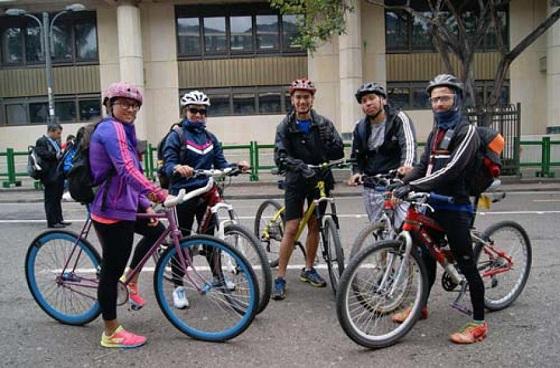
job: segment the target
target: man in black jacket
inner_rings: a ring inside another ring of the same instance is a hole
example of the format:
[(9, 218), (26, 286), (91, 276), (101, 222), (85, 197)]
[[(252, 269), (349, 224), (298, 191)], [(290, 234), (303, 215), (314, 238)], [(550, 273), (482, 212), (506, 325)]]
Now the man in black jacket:
[[(435, 126), (428, 138), (425, 150), (419, 164), (412, 169), (404, 179), (406, 185), (397, 189), (392, 193), (397, 197), (403, 197), (411, 190), (435, 193), (455, 198), (453, 204), (436, 202), (430, 203), (436, 211), (430, 214), (445, 230), (452, 253), (461, 272), (468, 282), (473, 309), (473, 321), (464, 326), (461, 330), (449, 336), (453, 343), (468, 344), (481, 341), (486, 337), (488, 326), (484, 319), (484, 284), (478, 271), (473, 252), (470, 231), (473, 214), (473, 208), (470, 201), (468, 184), (469, 172), (480, 146), (480, 140), (475, 127), (469, 123), (462, 113), (463, 99), (463, 85), (454, 75), (442, 74), (435, 77), (429, 84), (427, 88), (435, 118)], [(430, 289), (435, 281), (436, 271), (436, 261), (423, 246), (422, 255), (428, 274)], [(393, 321), (399, 323), (405, 320), (410, 311), (408, 309), (393, 316)], [(421, 318), (427, 318), (428, 313), (426, 305), (421, 311)]]
[[(309, 203), (319, 195), (316, 185), (317, 181), (316, 172), (308, 167), (308, 164), (317, 165), (330, 160), (337, 160), (344, 157), (343, 143), (332, 122), (314, 111), (312, 107), (316, 90), (312, 82), (306, 79), (297, 79), (291, 83), (289, 91), (291, 95), (292, 110), (277, 127), (274, 155), (276, 164), (285, 174), (285, 230), (280, 246), (279, 263), (277, 275), (274, 285), (273, 296), (274, 300), (281, 300), (285, 298), (286, 286), (285, 276), (287, 267), (294, 245), (295, 238), (300, 220), (303, 214), (303, 208), (306, 198)], [(306, 242), (306, 265), (300, 275), (300, 280), (317, 287), (325, 287), (326, 283), (313, 266), (319, 242), (319, 224), (313, 215), (308, 221), (308, 234)], [(334, 188), (334, 179), (330, 169), (324, 177), (327, 192)]]
[[(411, 167), (415, 163), (416, 147), (415, 130), (410, 118), (403, 112), (391, 107), (387, 102), (387, 95), (383, 86), (377, 83), (365, 82), (357, 91), (355, 95), (356, 99), (361, 106), (365, 116), (357, 122), (353, 134), (351, 159), (353, 159), (352, 174), (347, 183), (350, 187), (363, 183), (363, 201), (370, 222), (377, 222), (380, 218), (383, 205), (383, 190), (376, 189), (375, 183), (368, 181), (366, 177), (387, 173), (391, 170), (401, 167)], [(403, 221), (407, 206), (402, 205), (397, 208), (395, 221), (397, 226)], [(366, 180), (362, 180), (365, 174)]]
[(63, 153), (60, 144), (60, 140), (62, 132), (62, 126), (59, 124), (50, 124), (47, 128), (47, 134), (39, 138), (36, 142), (36, 152), (40, 159), (43, 173), (41, 179), (44, 189), (44, 200), (47, 223), (48, 228), (62, 228), (71, 224), (64, 221), (62, 215), (61, 201), (64, 188), (64, 177), (60, 163)]

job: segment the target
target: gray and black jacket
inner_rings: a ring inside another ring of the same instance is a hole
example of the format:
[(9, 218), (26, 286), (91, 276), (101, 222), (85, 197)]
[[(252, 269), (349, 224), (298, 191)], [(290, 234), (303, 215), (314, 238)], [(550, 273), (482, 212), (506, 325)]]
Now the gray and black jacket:
[[(283, 119), (277, 127), (275, 140), (274, 157), (275, 162), (279, 169), (286, 172), (286, 187), (289, 189), (296, 189), (308, 187), (306, 180), (301, 173), (301, 163), (316, 165), (329, 161), (340, 159), (344, 157), (343, 141), (335, 128), (333, 122), (312, 110), (311, 115), (312, 122), (309, 134), (305, 134), (298, 130), (296, 123), (295, 113), (291, 112)], [(330, 169), (324, 177), (327, 188), (331, 189), (334, 185), (334, 180)], [(324, 141), (321, 140), (319, 130), (326, 129), (328, 138)]]
[(352, 169), (353, 174), (359, 173), (371, 176), (381, 173), (386, 173), (391, 170), (404, 165), (411, 166), (415, 163), (416, 153), (416, 140), (414, 127), (409, 117), (403, 112), (386, 105), (385, 110), (386, 118), (384, 140), (383, 144), (374, 150), (369, 149), (368, 144), (368, 140), (371, 133), (371, 124), (366, 116), (359, 120), (354, 129), (353, 133), (352, 150), (351, 157), (354, 161)]
[[(419, 163), (414, 168), (410, 174), (405, 177), (403, 181), (409, 184), (413, 190), (425, 192), (434, 192), (442, 195), (454, 197), (457, 204), (465, 204), (470, 203), (469, 197), (468, 178), (480, 145), (480, 140), (475, 127), (464, 118), (455, 128), (447, 149), (441, 149), (441, 143), (436, 148), (434, 145), (439, 129), (433, 129), (428, 138), (426, 146)], [(444, 132), (440, 132), (440, 137), (445, 137)]]

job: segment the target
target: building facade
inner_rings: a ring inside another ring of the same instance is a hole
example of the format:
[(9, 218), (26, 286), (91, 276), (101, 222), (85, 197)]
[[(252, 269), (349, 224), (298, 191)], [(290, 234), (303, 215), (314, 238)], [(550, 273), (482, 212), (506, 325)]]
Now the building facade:
[[(293, 42), (297, 33), (296, 16), (279, 14), (263, 1), (84, 0), (86, 11), (64, 14), (55, 19), (52, 32), (52, 52), (56, 118), (64, 125), (64, 134), (74, 134), (81, 125), (98, 119), (102, 113), (100, 103), (103, 88), (118, 80), (125, 80), (141, 87), (146, 95), (136, 123), (139, 136), (153, 143), (158, 142), (172, 124), (179, 119), (179, 95), (191, 89), (204, 90), (212, 101), (208, 125), (226, 144), (250, 142), (272, 143), (276, 126), (289, 107), (288, 84), (292, 79), (308, 75), (318, 86), (315, 109), (334, 120), (340, 132), (349, 134), (361, 113), (352, 93), (365, 80), (377, 81), (387, 86), (392, 102), (406, 110), (416, 123), (419, 139), (424, 140), (433, 124), (424, 89), (427, 81), (444, 70), (439, 56), (434, 50), (423, 24), (400, 13), (362, 2), (356, 2), (355, 12), (348, 16), (347, 32), (318, 47), (311, 55)], [(40, 28), (36, 21), (26, 16), (9, 16), (4, 13), (8, 8), (21, 8), (36, 16), (48, 11), (51, 17), (75, 1), (19, 0), (0, 2), (0, 152), (9, 147), (22, 150), (45, 131), (48, 108)], [(554, 98), (560, 91), (560, 24), (556, 24), (513, 62), (500, 99), (506, 103), (522, 103), (522, 134), (543, 134), (560, 128), (560, 109)], [(512, 47), (554, 10), (546, 0), (514, 0), (500, 14), (503, 40)], [(475, 58), (476, 93), (483, 102), (489, 93), (499, 57), (496, 47), (496, 35), (487, 34)]]

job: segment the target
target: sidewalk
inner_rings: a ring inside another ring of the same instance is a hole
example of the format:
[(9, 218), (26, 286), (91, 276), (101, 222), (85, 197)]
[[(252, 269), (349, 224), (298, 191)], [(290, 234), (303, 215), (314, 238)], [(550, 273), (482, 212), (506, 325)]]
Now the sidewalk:
[[(225, 199), (256, 199), (283, 198), (283, 192), (277, 188), (277, 177), (270, 175), (262, 175), (259, 182), (250, 182), (247, 177), (233, 178), (230, 185), (225, 188)], [(539, 191), (560, 191), (560, 179), (527, 178), (503, 177), (501, 189), (506, 192)], [(0, 203), (26, 203), (43, 202), (43, 192), (38, 190), (32, 189), (30, 184), (26, 186), (17, 188), (0, 189)], [(361, 196), (361, 187), (350, 187), (344, 184), (342, 177), (337, 177), (337, 185), (333, 192), (334, 196), (343, 197), (357, 197)]]

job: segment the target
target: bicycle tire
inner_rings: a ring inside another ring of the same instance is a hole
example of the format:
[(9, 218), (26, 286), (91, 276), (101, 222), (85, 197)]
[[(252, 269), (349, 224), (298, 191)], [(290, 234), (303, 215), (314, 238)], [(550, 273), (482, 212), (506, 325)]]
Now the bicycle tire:
[[(43, 311), (52, 318), (64, 324), (73, 325), (84, 325), (97, 318), (102, 311), (97, 300), (97, 273), (100, 268), (101, 258), (95, 248), (85, 239), (79, 239), (78, 235), (69, 231), (61, 230), (49, 230), (38, 235), (31, 243), (28, 249), (25, 260), (25, 274), (28, 287), (34, 299)], [(70, 266), (63, 275), (62, 271), (67, 263)], [(65, 261), (71, 256), (68, 263)], [(60, 273), (55, 272), (60, 269)]]
[[(368, 348), (383, 348), (393, 345), (405, 336), (412, 328), (419, 318), (421, 309), (424, 306), (427, 294), (427, 274), (423, 263), (415, 249), (411, 251), (408, 264), (402, 263), (403, 250), (401, 242), (394, 240), (387, 240), (378, 242), (361, 250), (355, 257), (351, 259), (342, 276), (336, 298), (336, 307), (338, 320), (344, 331), (355, 343)], [(401, 324), (392, 323), (392, 317), (395, 307), (385, 310), (385, 304), (392, 305), (396, 302), (391, 300), (390, 289), (404, 289), (398, 302), (400, 308), (412, 308), (409, 317)], [(400, 283), (393, 286), (396, 278), (394, 269), (401, 267), (412, 269)], [(385, 259), (386, 254), (391, 254), (395, 261), (388, 266)], [(411, 290), (414, 285), (417, 291), (412, 295)], [(373, 318), (377, 319), (376, 323), (371, 323)], [(408, 299), (409, 292), (413, 297)], [(384, 259), (383, 263), (376, 260)], [(388, 321), (381, 321), (386, 317)], [(362, 320), (366, 325), (360, 324)]]
[[(492, 267), (498, 267), (493, 270), (499, 270), (499, 267), (505, 264), (498, 259), (493, 259), (490, 255), (483, 251), (484, 246), (481, 242), (476, 243), (474, 252), (478, 267), (485, 286), (485, 295), (484, 302), (486, 308), (492, 311), (497, 311), (505, 308), (512, 304), (519, 296), (523, 290), (529, 277), (532, 260), (532, 249), (530, 240), (524, 228), (518, 223), (511, 221), (503, 221), (492, 225), (482, 233), (482, 239), (494, 244), (500, 250), (505, 250), (513, 259), (514, 268), (508, 271), (492, 275), (486, 272), (492, 272)], [(519, 270), (518, 276), (513, 281), (511, 287), (507, 285), (513, 270)], [(516, 240), (518, 241), (519, 249), (512, 249)], [(504, 290), (504, 292), (499, 292), (499, 290)], [(524, 260), (524, 264), (520, 263)]]
[(350, 260), (366, 246), (374, 243), (381, 240), (390, 240), (388, 239), (383, 239), (381, 235), (385, 226), (382, 222), (378, 222), (374, 223), (370, 223), (364, 228), (360, 232), (355, 239), (351, 249), (350, 256)]
[[(263, 230), (270, 220), (268, 218), (272, 218), (272, 216), (283, 209), (283, 207), (278, 201), (270, 199), (262, 202), (258, 208), (256, 213), (254, 225), (254, 234), (260, 241), (268, 257), (270, 265), (273, 268), (278, 266), (279, 260), (279, 253), (280, 245), (284, 232), (285, 219), (283, 213), (281, 216), (281, 223), (270, 224), (271, 231), (268, 237), (263, 235)], [(306, 252), (304, 246), (299, 242), (295, 242), (294, 248), (299, 248), (303, 256), (304, 261), (306, 258)]]
[(324, 219), (324, 227), (323, 242), (326, 253), (325, 262), (326, 260), (332, 290), (335, 295), (339, 282), (341, 276), (344, 270), (344, 255), (337, 227), (335, 221), (330, 215), (326, 215)]
[[(248, 328), (255, 317), (258, 305), (258, 283), (254, 272), (250, 264), (240, 252), (218, 238), (202, 235), (197, 235), (182, 239), (178, 247), (190, 260), (186, 274), (181, 278), (191, 305), (188, 309), (176, 309), (173, 305), (172, 296), (175, 285), (166, 280), (165, 273), (169, 270), (168, 266), (174, 257), (180, 258), (175, 247), (169, 247), (160, 257), (154, 273), (154, 289), (158, 303), (163, 313), (173, 326), (190, 337), (200, 340), (214, 342), (222, 342), (236, 337)], [(223, 257), (231, 257), (236, 264), (235, 272), (228, 273), (224, 266)], [(223, 327), (215, 327), (222, 322), (227, 325)], [(232, 290), (228, 285), (228, 281), (234, 285)]]
[[(248, 229), (238, 224), (227, 224), (224, 230), (226, 242), (238, 250), (249, 261), (255, 272), (259, 286), (259, 304), (257, 310), (257, 315), (265, 310), (270, 300), (272, 285), (272, 274), (267, 255), (264, 250), (260, 245), (260, 243)], [(239, 242), (238, 236), (244, 238), (246, 242)], [(229, 238), (236, 235), (235, 239)]]

